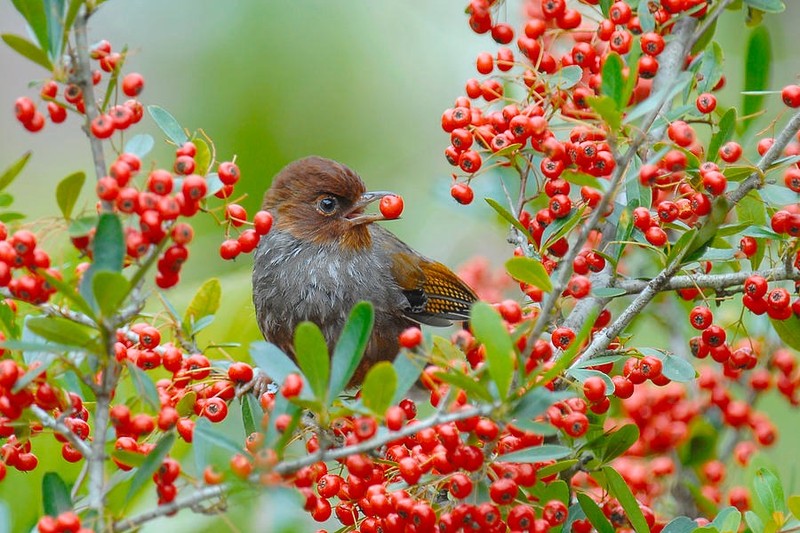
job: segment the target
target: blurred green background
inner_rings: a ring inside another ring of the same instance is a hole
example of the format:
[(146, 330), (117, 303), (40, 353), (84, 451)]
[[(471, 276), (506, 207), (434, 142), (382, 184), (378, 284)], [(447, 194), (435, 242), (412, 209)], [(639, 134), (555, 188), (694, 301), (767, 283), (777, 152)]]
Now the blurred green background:
[[(474, 75), (474, 58), (479, 51), (496, 49), (488, 36), (476, 36), (468, 29), (463, 1), (395, 0), (225, 2), (116, 0), (107, 3), (90, 22), (90, 42), (105, 38), (117, 49), (130, 45), (126, 70), (142, 72), (147, 82), (141, 101), (166, 107), (189, 130), (203, 128), (214, 141), (221, 161), (236, 155), (244, 178), (236, 190), (249, 194), (243, 205), (254, 213), (272, 176), (286, 163), (312, 153), (340, 160), (358, 171), (371, 189), (392, 189), (406, 199), (403, 219), (390, 223), (391, 230), (419, 251), (455, 267), (473, 255), (485, 255), (500, 266), (511, 250), (505, 242), (506, 231), (482, 201), (460, 207), (449, 197), (450, 169), (442, 154), (449, 140), (439, 127), (441, 114), (463, 90), (464, 81)], [(0, 168), (32, 148), (33, 160), (10, 190), (17, 198), (19, 209), (34, 219), (57, 214), (54, 184), (75, 170), (92, 168), (88, 146), (74, 117), (58, 127), (48, 123), (43, 132), (32, 136), (13, 120), (12, 103), (17, 96), (37, 94), (27, 84), (48, 74), (0, 45), (0, 123)], [(206, 222), (200, 223), (181, 287), (169, 296), (181, 310), (201, 280), (213, 275), (221, 279), (224, 291), (223, 308), (205, 340), (249, 342), (258, 338), (250, 296), (250, 256), (243, 256), (234, 263), (225, 263), (216, 255), (222, 233)], [(295, 531), (313, 531), (313, 525), (299, 526), (285, 502), (286, 495), (256, 496), (221, 519), (184, 512), (177, 518), (153, 522), (144, 531), (160, 531), (168, 524), (172, 531), (282, 531), (275, 519), (288, 519)], [(12, 472), (0, 486), (0, 496), (12, 511), (15, 532), (27, 530), (41, 511), (40, 476), (47, 469), (60, 468), (65, 477), (74, 479), (78, 469), (45, 460), (37, 471), (28, 475)], [(797, 80), (796, 28), (800, 22), (800, 5), (789, 0), (786, 14), (766, 17), (776, 58), (772, 79), (773, 89)], [(718, 34), (728, 62), (728, 85), (721, 98), (723, 106), (740, 102), (743, 29), (740, 13), (724, 17)], [(171, 151), (148, 116), (134, 133), (151, 133), (158, 141), (153, 155), (161, 166), (170, 166)], [(791, 430), (783, 431), (774, 458), (784, 464), (795, 459), (799, 437)], [(22, 20), (7, 1), (0, 3), (0, 32), (25, 33)], [(477, 198), (494, 193), (496, 188), (486, 179), (476, 182)], [(95, 202), (87, 193), (83, 205), (90, 211)], [(131, 507), (147, 508), (153, 495)], [(510, 19), (517, 18), (513, 1), (507, 10)], [(797, 414), (785, 419), (797, 427)]]

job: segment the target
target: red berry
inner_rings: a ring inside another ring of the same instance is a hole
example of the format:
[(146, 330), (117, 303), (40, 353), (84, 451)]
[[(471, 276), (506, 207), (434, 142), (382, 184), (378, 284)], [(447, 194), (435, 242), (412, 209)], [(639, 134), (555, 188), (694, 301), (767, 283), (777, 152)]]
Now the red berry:
[(239, 167), (234, 162), (222, 162), (218, 168), (218, 175), (223, 184), (228, 185), (233, 185), (237, 183), (240, 177)]
[(709, 308), (704, 306), (697, 306), (691, 310), (690, 315), (689, 314), (690, 324), (696, 329), (703, 330), (709, 327), (713, 321), (713, 314)]
[(114, 124), (112, 118), (106, 114), (100, 114), (91, 123), (91, 131), (94, 136), (100, 139), (104, 139), (110, 137), (114, 132)]
[(144, 79), (140, 73), (130, 73), (123, 78), (121, 86), (124, 94), (130, 97), (135, 97), (140, 94), (144, 87)]
[(302, 390), (303, 386), (303, 378), (298, 374), (292, 373), (287, 375), (281, 388), (281, 393), (285, 398), (290, 398), (298, 396)]
[(717, 101), (715, 96), (710, 93), (702, 93), (696, 100), (696, 106), (698, 110), (702, 113), (707, 114), (713, 112), (717, 105)]
[(800, 85), (787, 85), (782, 89), (781, 94), (782, 99), (785, 105), (789, 107), (794, 108), (800, 107)]
[(403, 200), (401, 196), (389, 195), (381, 198), (379, 206), (381, 214), (387, 219), (395, 219), (399, 217), (403, 210)]
[(241, 244), (237, 240), (231, 239), (227, 239), (221, 244), (220, 249), (220, 257), (225, 260), (231, 260), (236, 258), (241, 252)]
[(229, 204), (226, 208), (225, 215), (226, 219), (230, 221), (233, 226), (238, 227), (244, 224), (247, 220), (247, 214), (245, 210), (241, 205), (237, 204)]
[(468, 205), (473, 201), (474, 197), (474, 193), (470, 186), (464, 183), (455, 183), (451, 188), (451, 196), (459, 203), (463, 205)]
[(419, 345), (422, 341), (422, 334), (421, 330), (417, 327), (412, 326), (406, 329), (400, 334), (399, 339), (400, 346), (404, 348), (410, 349), (414, 348)]
[(270, 230), (273, 222), (273, 218), (271, 213), (267, 211), (258, 211), (253, 218), (254, 228), (259, 235), (263, 235), (268, 234)]
[(36, 112), (36, 107), (33, 101), (27, 97), (21, 97), (16, 100), (14, 105), (16, 118), (19, 122), (24, 124), (29, 122), (33, 119)]
[(590, 376), (583, 382), (583, 392), (589, 402), (596, 403), (602, 401), (606, 396), (606, 383), (600, 376)]

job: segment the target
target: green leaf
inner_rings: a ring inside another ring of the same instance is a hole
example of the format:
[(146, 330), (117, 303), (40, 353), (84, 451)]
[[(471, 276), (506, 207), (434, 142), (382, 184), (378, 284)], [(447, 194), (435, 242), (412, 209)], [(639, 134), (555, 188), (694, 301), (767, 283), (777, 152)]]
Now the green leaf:
[(507, 221), (525, 236), (529, 241), (533, 240), (531, 235), (527, 228), (522, 225), (517, 218), (496, 201), (490, 198), (485, 198), (486, 202), (503, 218)]
[(324, 403), (327, 402), (328, 385), (330, 373), (330, 358), (325, 338), (317, 325), (307, 321), (299, 324), (295, 331), (294, 344), (297, 361), (318, 400)]
[[(197, 394), (194, 390), (189, 390), (184, 394), (178, 402), (175, 407), (178, 412), (180, 416), (185, 417), (190, 416), (194, 414), (194, 406), (197, 400)], [(253, 396), (251, 395), (245, 395), (248, 396)]]
[(794, 314), (785, 320), (780, 320), (770, 319), (771, 322), (774, 329), (783, 342), (788, 346), (793, 348), (796, 350), (800, 350), (800, 319)]
[(362, 359), (374, 325), (374, 310), (371, 302), (361, 301), (354, 306), (343, 329), (342, 333), (336, 344), (331, 361), (330, 398), (338, 396), (349, 383)]
[(453, 373), (440, 371), (435, 373), (435, 377), (448, 384), (458, 389), (464, 390), (470, 398), (478, 398), (489, 403), (493, 401), (491, 394), (486, 388), (484, 384), (478, 382), (470, 376), (460, 373)]
[(137, 134), (130, 139), (125, 145), (124, 152), (133, 154), (142, 159), (148, 155), (154, 146), (154, 140), (152, 136), (147, 134)]
[(73, 510), (73, 505), (69, 489), (65, 482), (57, 472), (48, 472), (44, 474), (42, 482), (42, 494), (45, 514), (56, 518), (61, 513)]
[(725, 113), (720, 120), (718, 125), (720, 129), (712, 136), (707, 153), (710, 160), (716, 162), (719, 158), (719, 151), (720, 147), (731, 139), (734, 132), (737, 118), (737, 113), (735, 108), (731, 106)]
[(752, 8), (768, 13), (782, 13), (785, 9), (785, 3), (781, 0), (744, 0), (744, 4)]
[(393, 364), (395, 368), (395, 372), (398, 378), (398, 384), (391, 404), (395, 404), (401, 401), (418, 380), (424, 369), (426, 363), (418, 358), (412, 357), (408, 351), (401, 351), (395, 359)]
[(551, 76), (550, 81), (555, 84), (555, 87), (559, 89), (568, 89), (574, 87), (581, 79), (583, 75), (582, 67), (575, 65), (570, 65), (559, 70), (557, 74)]
[(67, 346), (86, 348), (93, 344), (95, 338), (91, 333), (93, 331), (85, 327), (65, 318), (48, 316), (34, 316), (27, 319), (24, 325), (32, 332), (48, 341)]
[(614, 533), (615, 529), (605, 516), (603, 512), (594, 500), (585, 493), (577, 493), (577, 499), (581, 508), (592, 525), (596, 529), (598, 533)]
[(577, 464), (580, 461), (577, 459), (566, 459), (568, 460), (559, 461), (541, 468), (537, 469), (537, 477), (540, 479), (548, 478), (547, 477), (567, 470)]
[(44, 0), (44, 7), (47, 24), (47, 39), (49, 56), (53, 58), (59, 58), (62, 54), (62, 48), (64, 28), (63, 22), (65, 7), (65, 0)]
[[(703, 52), (702, 61), (698, 75), (700, 79), (697, 88), (698, 93), (703, 93), (710, 92), (716, 85), (722, 77), (724, 60), (722, 48), (715, 40), (709, 44)], [(708, 152), (710, 156), (712, 152)]]
[(607, 186), (604, 181), (584, 173), (570, 170), (567, 170), (561, 173), (561, 178), (570, 183), (580, 186), (588, 186), (601, 191), (605, 190)]
[(361, 392), (361, 398), (364, 406), (374, 413), (383, 415), (392, 403), (397, 384), (398, 378), (395, 370), (392, 364), (386, 361), (382, 361), (374, 365), (367, 374), (364, 381)]
[(195, 138), (192, 142), (196, 145), (195, 166), (195, 173), (201, 175), (205, 175), (209, 169), (212, 161), (211, 160), (212, 156), (211, 151), (207, 143), (202, 138)]
[(601, 95), (609, 97), (615, 102), (617, 110), (624, 108), (627, 102), (623, 101), (625, 80), (622, 73), (624, 64), (619, 54), (612, 52), (605, 57), (605, 59), (602, 70)]
[(515, 358), (513, 344), (509, 333), (505, 326), (501, 317), (495, 308), (485, 302), (476, 302), (472, 308), (470, 323), (476, 339), (484, 345), (486, 352), (486, 357), (489, 373), (496, 385), (501, 398), (506, 398), (509, 392), (514, 372), (514, 362)]
[(171, 449), (175, 441), (176, 436), (174, 431), (170, 431), (162, 436), (151, 452), (147, 455), (145, 460), (138, 468), (133, 478), (128, 492), (127, 499), (130, 500), (147, 484), (151, 482), (151, 478), (162, 465), (164, 459)]
[(592, 295), (599, 298), (612, 298), (625, 295), (627, 294), (627, 291), (624, 289), (616, 287), (599, 287), (592, 289)]
[(796, 494), (788, 497), (787, 504), (789, 510), (794, 517), (800, 519), (800, 494)]
[(70, 0), (67, 12), (64, 18), (64, 34), (62, 37), (62, 49), (66, 46), (66, 42), (79, 11), (85, 0)]
[(101, 315), (107, 317), (111, 317), (117, 312), (124, 301), (130, 288), (130, 283), (120, 272), (100, 271), (94, 275), (92, 286), (92, 290), (97, 297), (97, 302)]
[(572, 453), (572, 449), (566, 446), (546, 444), (522, 449), (506, 454), (500, 455), (494, 460), (497, 462), (533, 463), (559, 459), (568, 456)]
[(725, 196), (719, 196), (712, 202), (712, 211), (700, 228), (682, 256), (684, 262), (691, 261), (702, 255), (709, 243), (715, 238), (718, 229), (724, 222), (730, 208), (729, 203)]
[(663, 364), (662, 373), (672, 381), (679, 382), (688, 382), (692, 381), (696, 378), (697, 374), (693, 366), (685, 359), (677, 355), (667, 354), (662, 360)]
[(28, 162), (32, 154), (33, 153), (29, 151), (24, 154), (16, 161), (2, 172), (0, 175), (0, 191), (2, 191), (12, 183)]
[(603, 453), (602, 462), (606, 463), (626, 452), (639, 438), (639, 428), (634, 424), (626, 424), (606, 438), (607, 444)]
[(754, 491), (767, 513), (771, 517), (777, 512), (786, 513), (787, 509), (784, 497), (784, 492), (779, 478), (772, 472), (765, 468), (759, 468), (756, 472), (753, 482)]
[[(747, 42), (747, 48), (745, 62), (745, 77), (743, 91), (760, 91), (768, 88), (770, 80), (772, 49), (768, 29), (763, 25), (759, 25), (753, 29)], [(742, 110), (744, 128), (746, 131), (756, 117), (750, 116), (759, 112), (762, 108), (764, 95), (743, 95)]]
[(511, 412), (511, 419), (534, 419), (546, 411), (548, 407), (559, 401), (569, 398), (574, 397), (575, 393), (571, 391), (551, 391), (543, 386), (532, 389), (523, 396)]
[(716, 448), (718, 437), (718, 430), (706, 420), (701, 419), (697, 419), (689, 424), (689, 440), (678, 448), (678, 455), (682, 464), (690, 467), (700, 465), (709, 460), (716, 457)]
[(158, 126), (167, 136), (174, 143), (179, 147), (189, 140), (184, 130), (173, 116), (162, 107), (155, 105), (151, 105), (147, 107), (149, 113)]
[(145, 372), (130, 361), (126, 361), (126, 366), (131, 376), (132, 381), (140, 399), (145, 401), (152, 408), (157, 410), (161, 408), (158, 392), (153, 381)]
[(222, 291), (219, 279), (215, 278), (210, 278), (203, 283), (194, 295), (184, 315), (182, 328), (187, 332), (193, 330), (193, 325), (206, 316), (214, 315), (218, 311), (220, 304)]
[(609, 126), (614, 131), (619, 130), (622, 123), (622, 114), (615, 100), (608, 96), (603, 96), (597, 97), (591, 96), (586, 99), (589, 105)]
[(241, 404), (242, 420), (246, 435), (249, 435), (257, 431), (258, 426), (256, 425), (255, 414), (260, 412), (260, 407), (253, 394), (245, 394), (240, 398)]
[(8, 46), (21, 55), (51, 72), (53, 71), (53, 66), (46, 52), (27, 39), (13, 34), (2, 34), (0, 37)]
[(760, 517), (754, 512), (750, 510), (747, 510), (744, 515), (746, 523), (752, 532), (764, 532), (765, 528), (764, 524)]
[(542, 248), (547, 248), (571, 231), (581, 220), (586, 208), (585, 206), (573, 210), (568, 216), (556, 220), (548, 225), (543, 232), (541, 240), (542, 244)]
[(96, 321), (94, 311), (86, 300), (77, 292), (73, 286), (69, 285), (62, 280), (54, 277), (46, 271), (39, 270), (39, 275), (43, 276), (51, 286), (57, 289), (58, 293), (74, 304), (78, 308), (91, 319)]
[(243, 452), (243, 446), (224, 434), (224, 428), (215, 428), (213, 424), (205, 417), (197, 417), (194, 431), (193, 446), (197, 445), (198, 441), (205, 441), (205, 442), (235, 454)]
[(526, 257), (514, 257), (505, 262), (505, 267), (511, 277), (518, 281), (537, 287), (546, 292), (549, 292), (553, 290), (552, 282), (546, 270), (541, 261)]
[(29, 0), (11, 0), (17, 10), (23, 17), (29, 25), (41, 48), (45, 48), (48, 43), (48, 39), (47, 20), (44, 8), (44, 2), (40, 0), (33, 1)]
[(649, 8), (649, 0), (639, 0), (637, 11), (637, 15), (643, 32), (652, 32), (655, 28), (655, 19)]
[(80, 285), (80, 294), (95, 307), (96, 302), (95, 296), (92, 290), (93, 276), (99, 271), (105, 270), (115, 272), (121, 272), (126, 249), (121, 221), (117, 215), (109, 213), (104, 213), (99, 216), (97, 227), (92, 246), (93, 252), (93, 261), (90, 267), (85, 273)]
[(66, 219), (69, 220), (72, 215), (72, 210), (77, 202), (83, 188), (83, 185), (86, 180), (86, 175), (82, 172), (75, 172), (57, 183), (56, 190), (56, 199), (59, 208)]
[(661, 533), (691, 533), (697, 529), (697, 523), (689, 517), (684, 516), (680, 516), (667, 523)]
[(721, 533), (738, 533), (742, 516), (740, 511), (734, 507), (730, 506), (721, 510), (714, 519), (707, 527), (711, 527), (714, 528)]
[(649, 527), (645, 519), (637, 501), (633, 495), (630, 488), (619, 473), (613, 468), (605, 465), (602, 469), (608, 484), (608, 491), (617, 499), (624, 510), (636, 533), (649, 533)]

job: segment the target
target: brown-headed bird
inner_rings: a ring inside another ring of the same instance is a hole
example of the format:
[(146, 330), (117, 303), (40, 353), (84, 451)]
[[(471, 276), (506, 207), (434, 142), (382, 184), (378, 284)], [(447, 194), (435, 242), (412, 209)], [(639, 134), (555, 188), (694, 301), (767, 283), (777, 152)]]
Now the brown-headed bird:
[(398, 336), (405, 329), (416, 324), (446, 326), (455, 321), (468, 319), (470, 307), (477, 298), (473, 291), (447, 267), (420, 255), (387, 230), (373, 222), (385, 219), (381, 214), (365, 212), (365, 208), (390, 192), (367, 192), (361, 177), (345, 165), (320, 157), (308, 157), (289, 164), (276, 175), (264, 198), (262, 209), (270, 211), (275, 221), (271, 231), (261, 239), (254, 257), (253, 296), (258, 324), (264, 337), (293, 357), (293, 331), (301, 321), (312, 321), (321, 328), (331, 353), (352, 308), (359, 300), (371, 301), (375, 311), (374, 329), (362, 362), (351, 381), (351, 385), (360, 384), (367, 372), (376, 362), (394, 359), (399, 350)]

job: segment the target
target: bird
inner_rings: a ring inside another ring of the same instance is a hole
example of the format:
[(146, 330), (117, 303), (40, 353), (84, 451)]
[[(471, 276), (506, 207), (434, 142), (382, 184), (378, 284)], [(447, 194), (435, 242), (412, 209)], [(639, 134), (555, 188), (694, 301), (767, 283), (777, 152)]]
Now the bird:
[(365, 208), (392, 192), (369, 192), (359, 175), (344, 164), (318, 156), (309, 156), (290, 163), (276, 174), (264, 196), (262, 208), (272, 214), (274, 221), (271, 231), (262, 237), (254, 253), (252, 281), (253, 300), (258, 325), (264, 337), (294, 359), (293, 337), (295, 328), (303, 321), (311, 321), (320, 328), (331, 353), (353, 306), (360, 301), (370, 301), (374, 309), (374, 326), (363, 358), (349, 383), (351, 387), (362, 383), (369, 369), (379, 361), (393, 361), (400, 349), (398, 337), (407, 328), (422, 324), (445, 327), (456, 321), (466, 321), (477, 296), (471, 288), (444, 264), (422, 256), (377, 222), (386, 218), (379, 213), (368, 213)]

